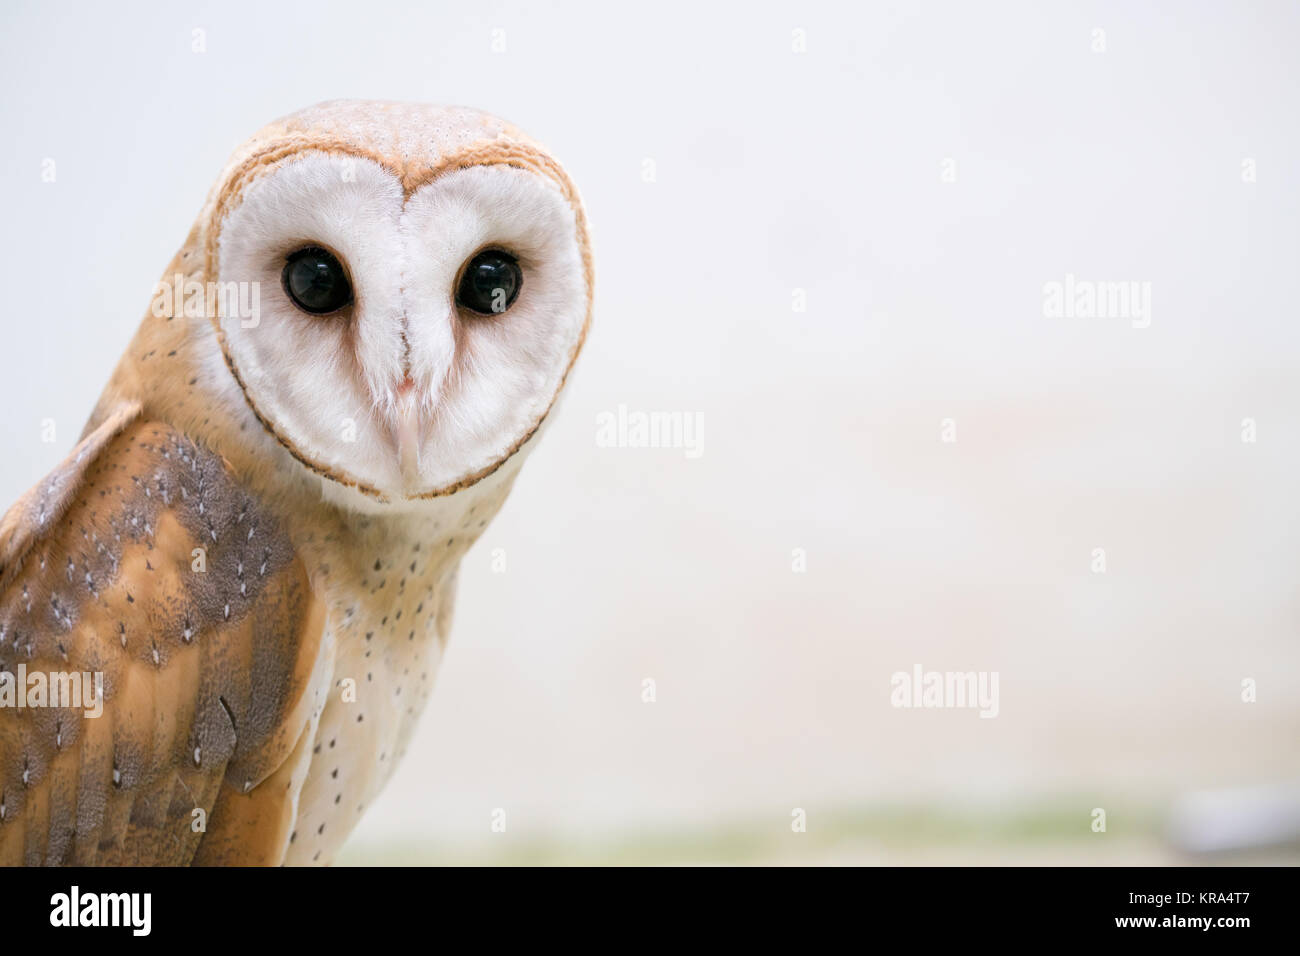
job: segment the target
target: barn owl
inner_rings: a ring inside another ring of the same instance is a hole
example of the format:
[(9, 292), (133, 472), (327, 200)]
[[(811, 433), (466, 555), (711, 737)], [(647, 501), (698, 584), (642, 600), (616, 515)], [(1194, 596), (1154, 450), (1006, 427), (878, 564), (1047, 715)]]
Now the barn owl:
[(345, 100), (321, 104), (270, 124), (237, 149), (216, 183), (69, 457), (7, 511), (0, 532), (0, 864), (328, 864), (400, 761), (432, 686), (449, 633), (459, 561), (501, 505), (566, 383), (592, 318), (592, 266), (585, 215), (569, 175), (538, 144), (506, 122), (470, 109)]

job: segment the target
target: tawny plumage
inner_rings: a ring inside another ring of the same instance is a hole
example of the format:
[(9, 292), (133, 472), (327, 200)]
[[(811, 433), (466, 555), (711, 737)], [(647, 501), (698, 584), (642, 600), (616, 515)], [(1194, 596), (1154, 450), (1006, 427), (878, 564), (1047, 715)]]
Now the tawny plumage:
[(255, 289), (257, 315), (214, 307), (210, 292), (200, 292), (197, 315), (180, 296), (156, 298), (70, 457), (0, 521), (0, 674), (102, 674), (102, 715), (52, 705), (0, 709), (0, 864), (328, 863), (400, 760), (431, 687), (448, 633), (459, 560), (501, 505), (563, 387), (591, 320), (591, 263), (583, 214), (571, 182), (552, 158), (513, 127), (474, 111), (398, 104), (327, 103), (270, 125), (237, 151), (159, 287)]

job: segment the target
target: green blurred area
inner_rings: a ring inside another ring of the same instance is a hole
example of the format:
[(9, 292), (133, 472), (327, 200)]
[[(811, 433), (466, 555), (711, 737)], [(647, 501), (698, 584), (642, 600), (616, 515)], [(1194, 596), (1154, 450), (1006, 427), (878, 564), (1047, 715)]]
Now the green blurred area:
[(448, 865), (453, 866), (790, 865), (1216, 865), (1228, 864), (1295, 865), (1300, 862), (1300, 847), (1231, 855), (1200, 856), (1180, 853), (1163, 839), (1160, 813), (1153, 807), (1107, 807), (1106, 832), (1092, 832), (1091, 801), (1061, 798), (1048, 803), (968, 811), (945, 807), (893, 804), (808, 814), (807, 832), (793, 832), (789, 822), (754, 819), (691, 830), (648, 829), (605, 838), (517, 837), (509, 833), (490, 834), (476, 841), (448, 845), (418, 840), (349, 844), (337, 860), (337, 865), (370, 866)]

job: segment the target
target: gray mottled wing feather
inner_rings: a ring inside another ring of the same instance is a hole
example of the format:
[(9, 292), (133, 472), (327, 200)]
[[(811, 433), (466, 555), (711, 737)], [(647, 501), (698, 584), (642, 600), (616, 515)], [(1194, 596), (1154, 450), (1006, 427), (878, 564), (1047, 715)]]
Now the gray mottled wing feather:
[[(0, 523), (0, 705), (25, 671), (29, 704), (33, 674), (47, 675), (45, 706), (0, 706), (0, 864), (102, 864), (279, 863), (285, 850), (316, 716), (324, 613), (282, 525), (245, 490), (224, 460), (162, 423), (141, 421), (138, 407), (125, 406), (107, 418), (56, 471), (16, 503)], [(91, 700), (69, 707), (68, 693), (53, 701), (53, 681), (69, 691), (75, 677)], [(96, 673), (102, 677), (102, 695), (92, 694)]]

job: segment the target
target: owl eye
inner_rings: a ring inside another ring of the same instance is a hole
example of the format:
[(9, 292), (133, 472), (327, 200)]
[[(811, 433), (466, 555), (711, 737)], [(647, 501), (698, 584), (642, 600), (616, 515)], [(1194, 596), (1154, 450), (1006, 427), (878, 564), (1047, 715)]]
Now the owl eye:
[(456, 296), (457, 302), (463, 307), (480, 314), (497, 314), (505, 312), (515, 301), (521, 288), (523, 279), (521, 270), (516, 259), (509, 254), (498, 250), (486, 250), (473, 257), (465, 266)]
[(290, 254), (282, 271), (282, 284), (287, 294), (297, 306), (306, 312), (319, 315), (333, 312), (349, 304), (353, 298), (353, 293), (344, 268), (339, 259), (325, 249), (308, 246)]

